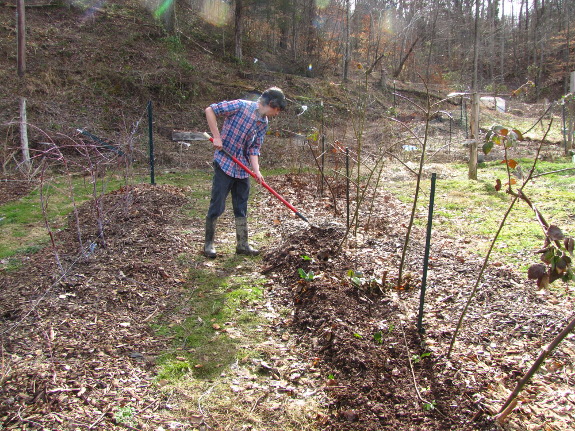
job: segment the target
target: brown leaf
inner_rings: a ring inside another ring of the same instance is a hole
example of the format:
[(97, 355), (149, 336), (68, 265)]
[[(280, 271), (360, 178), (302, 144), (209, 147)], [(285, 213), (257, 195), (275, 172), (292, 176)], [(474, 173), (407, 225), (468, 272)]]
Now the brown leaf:
[(548, 230), (547, 233), (548, 237), (553, 241), (559, 241), (564, 239), (564, 235), (560, 228), (554, 225), (551, 225)]
[(546, 275), (547, 271), (547, 269), (545, 265), (541, 264), (534, 264), (529, 267), (528, 272), (528, 278), (531, 279), (539, 279), (545, 275)]
[(518, 162), (513, 159), (506, 160), (506, 159), (501, 161), (501, 164), (507, 164), (511, 169), (515, 169), (518, 164)]
[(347, 410), (339, 412), (341, 417), (342, 417), (349, 422), (356, 422), (359, 418), (358, 414), (352, 410)]
[(560, 257), (562, 258), (558, 259), (555, 265), (555, 271), (559, 274), (563, 274), (566, 270), (567, 266), (567, 262), (565, 258), (564, 257)]

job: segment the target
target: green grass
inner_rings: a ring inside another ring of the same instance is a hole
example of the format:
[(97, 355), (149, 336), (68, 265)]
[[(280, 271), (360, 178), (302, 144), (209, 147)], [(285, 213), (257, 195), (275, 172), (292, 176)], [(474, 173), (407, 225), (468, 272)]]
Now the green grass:
[(225, 370), (231, 364), (248, 356), (257, 356), (256, 350), (244, 348), (246, 344), (257, 345), (261, 336), (260, 328), (264, 321), (253, 311), (261, 301), (263, 294), (263, 278), (255, 278), (247, 274), (242, 275), (239, 262), (247, 258), (232, 256), (224, 263), (224, 267), (236, 269), (227, 271), (223, 274), (210, 267), (190, 270), (189, 275), (190, 294), (186, 306), (192, 310), (181, 323), (174, 324), (168, 315), (158, 320), (155, 327), (158, 334), (172, 338), (174, 342), (174, 350), (163, 355), (160, 361), (160, 371), (157, 378), (172, 380), (177, 379), (191, 372), (195, 378), (204, 379), (214, 378)]
[[(467, 180), (467, 165), (460, 164), (452, 165), (453, 172), (447, 178), (437, 178), (434, 211), (433, 230), (452, 237), (460, 246), (462, 250), (469, 244), (467, 251), (484, 256), (512, 199), (504, 190), (495, 191), (496, 179), (507, 182), (507, 175), (505, 167), (499, 160), (480, 165), (478, 172), (478, 181)], [(538, 177), (528, 183), (523, 191), (544, 216), (548, 223), (559, 226), (565, 234), (571, 236), (575, 235), (575, 169)], [(532, 253), (543, 246), (544, 234), (533, 212), (525, 202), (517, 201), (495, 245), (492, 259), (517, 265), (524, 269), (532, 263), (536, 263), (539, 256)], [(405, 203), (412, 204), (415, 181), (386, 182), (386, 190), (392, 193)], [(430, 179), (422, 181), (416, 224), (422, 226), (426, 225), (429, 199)], [(565, 158), (554, 162), (538, 162), (534, 175), (575, 167), (572, 162)], [(531, 167), (532, 160), (517, 158), (526, 176)], [(512, 189), (517, 190), (520, 184), (515, 184)]]
[[(516, 129), (524, 133), (525, 137), (529, 137), (535, 141), (540, 140), (545, 136), (550, 120), (547, 118), (543, 119), (542, 123), (540, 122), (534, 127), (534, 123), (538, 120), (540, 115), (547, 109), (548, 106), (540, 105), (538, 112), (534, 112), (532, 116), (518, 116), (507, 113), (497, 112), (489, 109), (481, 108), (480, 113), (480, 124), (484, 127), (488, 128), (495, 124)], [(546, 137), (547, 141), (558, 142), (563, 142), (562, 121), (561, 116), (556, 115)]]

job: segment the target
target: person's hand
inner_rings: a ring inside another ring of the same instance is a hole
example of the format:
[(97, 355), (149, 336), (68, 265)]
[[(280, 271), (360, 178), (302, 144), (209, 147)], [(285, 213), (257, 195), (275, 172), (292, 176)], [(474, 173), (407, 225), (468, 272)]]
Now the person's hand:
[(264, 182), (264, 179), (262, 175), (259, 171), (260, 170), (254, 170), (253, 172), (255, 176), (255, 180), (260, 184)]
[(215, 150), (221, 150), (223, 147), (223, 143), (221, 138), (213, 138), (212, 142)]

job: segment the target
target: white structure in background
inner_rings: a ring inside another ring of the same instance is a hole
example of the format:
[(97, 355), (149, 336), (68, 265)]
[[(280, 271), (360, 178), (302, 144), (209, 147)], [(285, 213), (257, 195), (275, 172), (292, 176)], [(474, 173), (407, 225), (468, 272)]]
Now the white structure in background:
[(505, 112), (506, 108), (506, 104), (505, 100), (499, 97), (491, 96), (484, 96), (480, 97), (480, 103), (490, 109), (496, 110), (499, 112)]

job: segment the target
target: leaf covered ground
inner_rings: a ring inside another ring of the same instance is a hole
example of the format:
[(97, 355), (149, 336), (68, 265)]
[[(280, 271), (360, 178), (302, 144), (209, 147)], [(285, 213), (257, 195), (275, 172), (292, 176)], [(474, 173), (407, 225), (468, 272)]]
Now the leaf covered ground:
[[(575, 423), (573, 380), (574, 338), (568, 338), (553, 354), (520, 397), (518, 406), (502, 426), (491, 419), (538, 353), (565, 325), (574, 308), (568, 288), (540, 291), (522, 275), (498, 261), (490, 265), (450, 358), (445, 355), (460, 313), (482, 263), (459, 239), (435, 235), (432, 240), (423, 319), (424, 335), (417, 331), (424, 240), (423, 231), (415, 230), (407, 261), (407, 281), (400, 290), (394, 287), (409, 209), (386, 193), (374, 197), (376, 211), (371, 216), (368, 230), (354, 233), (340, 250), (346, 217), (333, 215), (331, 202), (318, 196), (314, 176), (289, 175), (268, 180), (312, 221), (309, 225), (294, 217), (270, 195), (257, 192), (251, 215), (253, 231), (265, 231), (268, 242), (254, 269), (267, 278), (264, 303), (253, 310), (270, 315), (265, 331), (275, 351), (258, 364), (266, 372), (265, 382), (255, 385), (252, 379), (237, 378), (227, 384), (241, 403), (247, 403), (252, 413), (269, 413), (257, 421), (244, 417), (233, 425), (200, 403), (184, 408), (180, 393), (166, 391), (157, 377), (159, 356), (173, 348), (171, 340), (153, 331), (153, 322), (174, 320), (195, 315), (186, 268), (177, 258), (189, 255), (196, 266), (217, 271), (231, 271), (222, 267), (224, 259), (206, 260), (200, 254), (203, 237), (203, 219), (183, 215), (182, 207), (193, 208), (201, 204), (190, 198), (190, 190), (164, 185), (133, 185), (103, 196), (101, 206), (105, 215), (104, 240), (98, 239), (93, 201), (80, 206), (78, 215), (83, 244), (79, 244), (77, 224), (71, 215), (68, 229), (56, 234), (58, 260), (48, 247), (26, 258), (18, 269), (3, 270), (0, 303), (1, 370), (0, 423), (5, 429), (112, 429), (129, 426), (139, 429), (230, 429), (275, 430), (279, 419), (288, 415), (287, 406), (307, 406), (303, 429), (323, 430), (424, 429), (432, 430), (571, 429)], [(133, 422), (121, 422), (119, 414), (128, 408)], [(233, 363), (226, 365), (227, 373), (238, 372)]]

